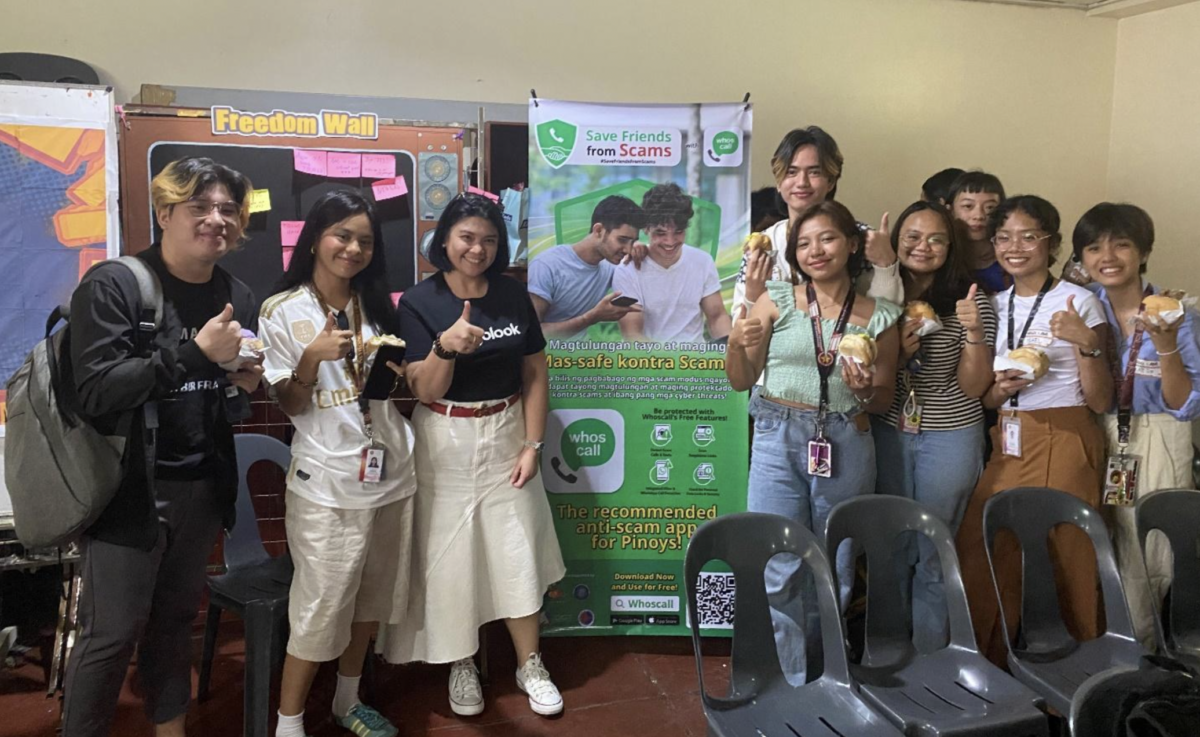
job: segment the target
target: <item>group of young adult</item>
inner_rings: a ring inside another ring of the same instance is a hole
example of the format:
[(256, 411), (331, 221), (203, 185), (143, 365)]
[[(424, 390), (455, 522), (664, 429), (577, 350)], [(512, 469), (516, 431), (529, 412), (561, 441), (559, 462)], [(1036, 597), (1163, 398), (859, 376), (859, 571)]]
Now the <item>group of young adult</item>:
[[(764, 231), (772, 248), (747, 250), (739, 276), (725, 372), (735, 390), (752, 390), (753, 433), (748, 508), (785, 515), (821, 534), (832, 506), (852, 496), (879, 492), (913, 498), (957, 533), (958, 551), (978, 642), (989, 658), (1002, 665), (1007, 654), (999, 616), (1014, 630), (1020, 614), (1021, 555), (1014, 539), (1001, 537), (992, 556), (1001, 598), (997, 599), (983, 540), (982, 511), (989, 498), (1011, 487), (1042, 486), (1060, 489), (1103, 511), (1109, 520), (1139, 639), (1153, 644), (1153, 602), (1161, 602), (1170, 583), (1169, 553), (1155, 540), (1143, 565), (1130, 506), (1101, 504), (1108, 456), (1138, 458), (1137, 494), (1191, 486), (1191, 422), (1200, 416), (1200, 355), (1192, 310), (1170, 320), (1145, 317), (1142, 298), (1163, 291), (1142, 278), (1155, 241), (1152, 220), (1134, 205), (1102, 203), (1087, 212), (1073, 230), (1073, 258), (1061, 279), (1052, 274), (1062, 243), (1060, 216), (1052, 203), (1034, 195), (1007, 196), (998, 178), (980, 171), (945, 170), (926, 181), (921, 199), (905, 209), (890, 230), (886, 214), (878, 230), (870, 230), (834, 199), (844, 159), (828, 133), (814, 126), (789, 132), (771, 160), (785, 217)], [(777, 643), (789, 680), (801, 682), (821, 665), (815, 613), (798, 606), (811, 583), (792, 561), (774, 559), (766, 572)], [(1103, 632), (1094, 552), (1080, 529), (1055, 530), (1050, 544), (1060, 584), (1059, 602), (1071, 635), (1085, 641)], [(940, 648), (949, 640), (941, 564), (927, 538), (917, 537), (902, 563), (914, 643), (922, 652)], [(994, 359), (1026, 345), (1045, 354), (1049, 369), (1034, 381), (1025, 369), (995, 370)], [(843, 605), (847, 604), (855, 574), (851, 547), (845, 545), (835, 563)], [(874, 362), (841, 356), (839, 345), (865, 333), (875, 340)], [(926, 303), (934, 314), (921, 316), (916, 302)]]
[[(726, 370), (733, 388), (752, 391), (753, 438), (748, 508), (788, 516), (819, 532), (838, 501), (875, 491), (914, 498), (955, 530), (978, 640), (994, 660), (1004, 658), (998, 616), (1018, 617), (1019, 550), (1001, 545), (994, 556), (1002, 599), (995, 596), (981, 539), (982, 504), (1007, 487), (1055, 486), (1098, 508), (1106, 454), (1120, 449), (1141, 459), (1139, 494), (1189, 484), (1190, 421), (1200, 416), (1200, 354), (1192, 311), (1170, 324), (1142, 316), (1142, 297), (1161, 291), (1142, 279), (1155, 240), (1151, 218), (1134, 205), (1097, 204), (1074, 228), (1073, 254), (1095, 283), (1086, 288), (1052, 276), (1062, 239), (1058, 211), (1039, 196), (1006, 197), (998, 178), (981, 172), (941, 173), (926, 184), (937, 190), (871, 230), (835, 199), (844, 161), (834, 139), (818, 127), (789, 132), (771, 160), (784, 217), (764, 231), (772, 247), (747, 253), (737, 279), (730, 322), (710, 255), (684, 243), (694, 204), (676, 185), (657, 185), (640, 202), (612, 196), (597, 205), (588, 235), (534, 259), (527, 287), (502, 274), (508, 264), (506, 228), (498, 206), (475, 194), (454, 198), (437, 225), (428, 256), (438, 271), (390, 304), (380, 223), (371, 201), (350, 189), (326, 193), (312, 207), (277, 292), (258, 304), (248, 288), (217, 264), (243, 241), (252, 189), (245, 176), (206, 158), (175, 161), (154, 178), (151, 195), (162, 239), (142, 255), (163, 284), (163, 327), (146, 342), (138, 328), (144, 307), (132, 272), (112, 265), (92, 270), (72, 297), (70, 350), (80, 407), (99, 428), (129, 427), (130, 471), (111, 505), (85, 538), (80, 628), (67, 675), (63, 735), (108, 735), (122, 682), (135, 647), (147, 713), (161, 736), (182, 735), (190, 692), (190, 629), (203, 592), (205, 563), (218, 530), (230, 527), (238, 483), (228, 395), (266, 385), (295, 428), (287, 479), (286, 530), (295, 567), (277, 736), (302, 737), (305, 705), (319, 662), (339, 660), (333, 717), (358, 735), (388, 737), (397, 729), (358, 697), (358, 681), (373, 638), (391, 662), (450, 663), (449, 700), (456, 714), (479, 714), (484, 702), (474, 663), (479, 625), (504, 619), (517, 654), (517, 682), (539, 715), (561, 712), (562, 699), (538, 654), (542, 595), (565, 571), (538, 471), (549, 396), (544, 336), (580, 336), (596, 323), (615, 322), (626, 337), (685, 342), (728, 339)], [(777, 636), (789, 679), (803, 679), (819, 667), (815, 615), (799, 608), (808, 584), (793, 561), (780, 560), (768, 572)], [(1153, 546), (1145, 577), (1128, 507), (1108, 509), (1139, 636), (1150, 642), (1152, 606), (1169, 585), (1168, 552)], [(1068, 628), (1083, 639), (1100, 631), (1094, 559), (1085, 538), (1064, 529), (1053, 540)], [(914, 639), (920, 649), (937, 648), (948, 639), (940, 566), (930, 545), (919, 540), (908, 550)], [(386, 366), (419, 402), (410, 422), (387, 400), (361, 397), (374, 346), (391, 335), (406, 342), (405, 362)], [(1020, 346), (1038, 346), (1049, 358), (1047, 374), (1032, 383), (1019, 371), (993, 371), (993, 357)], [(854, 557), (847, 546), (835, 561), (843, 605), (851, 595)], [(903, 318), (902, 304), (928, 302), (941, 328), (927, 334), (924, 320)], [(260, 333), (264, 359), (238, 365), (245, 329)], [(875, 345), (856, 360), (838, 359), (838, 348), (866, 335)], [(985, 463), (986, 412), (1000, 414)]]
[[(473, 657), (479, 646), (478, 627), (504, 619), (517, 655), (516, 681), (537, 714), (558, 714), (563, 701), (540, 657), (539, 618), (544, 593), (565, 571), (538, 469), (549, 395), (543, 333), (524, 285), (502, 274), (508, 264), (506, 227), (499, 207), (481, 195), (463, 195), (450, 202), (434, 233), (429, 258), (440, 272), (405, 292), (397, 309), (390, 300), (380, 222), (371, 201), (352, 189), (328, 192), (312, 206), (277, 292), (257, 305), (248, 288), (216, 263), (242, 243), (252, 187), (244, 175), (209, 159), (195, 158), (170, 163), (152, 182), (152, 199), (162, 239), (141, 256), (154, 270), (164, 290), (163, 324), (147, 346), (138, 341), (142, 306), (133, 272), (114, 265), (95, 269), (72, 296), (71, 355), (82, 410), (100, 426), (132, 422), (130, 473), (113, 503), (85, 538), (80, 633), (66, 674), (64, 735), (108, 735), (129, 662), (135, 648), (148, 716), (160, 736), (182, 735), (190, 695), (190, 631), (203, 591), (205, 565), (219, 530), (230, 526), (239, 482), (226, 391), (253, 392), (262, 379), (295, 428), (286, 494), (286, 534), (294, 569), (289, 606), (290, 632), (280, 694), (278, 737), (304, 737), (304, 706), (320, 662), (339, 660), (332, 712), (337, 724), (362, 737), (391, 737), (398, 730), (358, 696), (363, 663), (374, 638), (387, 661), (450, 663), (449, 700), (455, 714), (479, 714), (485, 705)], [(406, 382), (419, 403), (410, 423), (389, 399), (367, 399), (361, 394), (369, 371), (394, 372), (393, 394)], [(373, 349), (398, 337), (407, 344), (404, 362), (375, 368)], [(259, 332), (262, 359), (227, 368), (242, 356), (246, 330)], [(157, 426), (140, 410), (149, 401), (157, 408)]]

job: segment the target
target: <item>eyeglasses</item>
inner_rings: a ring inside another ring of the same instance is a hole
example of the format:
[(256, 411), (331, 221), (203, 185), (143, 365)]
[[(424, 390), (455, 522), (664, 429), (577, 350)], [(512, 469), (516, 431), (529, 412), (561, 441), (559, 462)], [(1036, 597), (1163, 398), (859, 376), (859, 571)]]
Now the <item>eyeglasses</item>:
[(933, 249), (946, 249), (949, 245), (949, 239), (946, 235), (940, 234), (935, 234), (924, 236), (916, 232), (911, 232), (902, 236), (900, 240), (910, 249), (914, 249), (923, 242)]
[(1035, 249), (1041, 241), (1050, 238), (1049, 234), (1038, 235), (1035, 231), (1026, 231), (1015, 235), (1007, 233), (997, 233), (991, 240), (994, 246), (1002, 250), (1013, 248), (1022, 251), (1029, 251)]
[(184, 203), (189, 214), (198, 219), (205, 218), (215, 209), (223, 220), (230, 222), (239, 222), (242, 209), (238, 203), (232, 202), (212, 202), (207, 200), (195, 199)]

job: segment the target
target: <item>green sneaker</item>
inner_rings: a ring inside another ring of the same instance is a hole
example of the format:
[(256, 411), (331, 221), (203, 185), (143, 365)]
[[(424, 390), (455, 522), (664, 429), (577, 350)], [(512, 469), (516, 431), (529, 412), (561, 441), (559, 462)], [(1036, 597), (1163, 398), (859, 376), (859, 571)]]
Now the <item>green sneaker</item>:
[(393, 725), (376, 710), (362, 703), (354, 706), (346, 717), (335, 717), (335, 722), (340, 726), (350, 731), (359, 737), (395, 737), (399, 734), (397, 728)]

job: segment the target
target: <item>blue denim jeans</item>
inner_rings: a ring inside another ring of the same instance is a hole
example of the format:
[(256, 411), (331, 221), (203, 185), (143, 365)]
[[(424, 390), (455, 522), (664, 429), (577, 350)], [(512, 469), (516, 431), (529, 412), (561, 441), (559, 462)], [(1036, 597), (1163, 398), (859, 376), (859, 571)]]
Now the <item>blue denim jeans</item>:
[[(878, 469), (878, 493), (900, 496), (916, 501), (948, 526), (952, 535), (956, 533), (969, 499), (983, 468), (984, 426), (982, 422), (959, 430), (923, 431), (918, 434), (905, 433), (877, 418), (872, 418)], [(941, 564), (931, 542), (923, 535), (913, 534), (906, 547), (906, 557), (897, 573), (897, 580), (907, 582), (911, 579), (911, 591), (904, 585), (903, 593), (906, 603), (911, 599), (914, 644), (920, 652), (929, 652), (945, 646), (949, 639), (949, 627)]]
[[(807, 473), (807, 445), (816, 435), (816, 412), (794, 409), (766, 399), (759, 392), (749, 403), (755, 426), (749, 481), (748, 510), (776, 514), (795, 520), (822, 537), (830, 510), (843, 500), (873, 492), (876, 473), (875, 448), (870, 429), (860, 432), (852, 416), (832, 413), (826, 417), (825, 436), (832, 446), (832, 478), (813, 477)], [(771, 559), (764, 573), (780, 663), (790, 684), (800, 685), (806, 682), (806, 674), (821, 670), (819, 614), (811, 577), (794, 556), (781, 556)], [(838, 552), (836, 563), (840, 602), (843, 609), (847, 606), (854, 580), (854, 562), (850, 544), (845, 544)]]

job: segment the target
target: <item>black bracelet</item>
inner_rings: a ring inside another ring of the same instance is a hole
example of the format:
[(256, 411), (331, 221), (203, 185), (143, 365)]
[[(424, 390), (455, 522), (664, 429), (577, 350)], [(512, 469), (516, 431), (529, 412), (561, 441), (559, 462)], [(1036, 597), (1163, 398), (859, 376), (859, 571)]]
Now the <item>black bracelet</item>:
[(432, 351), (436, 356), (445, 360), (453, 360), (459, 355), (457, 352), (451, 351), (443, 347), (440, 340), (441, 334), (439, 333), (435, 338), (432, 347)]

